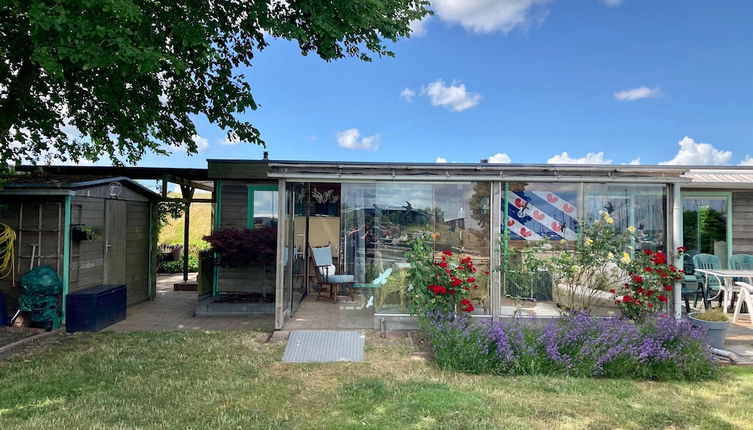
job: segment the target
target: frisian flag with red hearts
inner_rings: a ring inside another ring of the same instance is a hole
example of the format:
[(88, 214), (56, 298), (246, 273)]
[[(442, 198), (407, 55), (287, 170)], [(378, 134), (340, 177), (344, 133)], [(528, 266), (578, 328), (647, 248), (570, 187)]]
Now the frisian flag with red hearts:
[(526, 191), (518, 192), (508, 191), (506, 195), (508, 215), (507, 227), (512, 240), (528, 240), (532, 241), (545, 239), (554, 240), (577, 240), (577, 208), (575, 202), (577, 198), (576, 193), (558, 193), (543, 191)]

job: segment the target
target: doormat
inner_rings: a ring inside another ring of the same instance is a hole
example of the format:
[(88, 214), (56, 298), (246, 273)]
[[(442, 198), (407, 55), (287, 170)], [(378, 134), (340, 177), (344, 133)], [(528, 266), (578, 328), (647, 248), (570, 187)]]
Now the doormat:
[(359, 331), (304, 330), (303, 330), (301, 331), (291, 331), (282, 361), (292, 363), (317, 362), (359, 362), (364, 361), (364, 350), (365, 336), (363, 332)]

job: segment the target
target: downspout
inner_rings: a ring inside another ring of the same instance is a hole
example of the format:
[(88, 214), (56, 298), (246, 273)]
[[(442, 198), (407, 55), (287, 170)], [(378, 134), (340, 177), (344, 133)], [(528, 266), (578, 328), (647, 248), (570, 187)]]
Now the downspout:
[(66, 297), (69, 291), (70, 276), (71, 234), (71, 217), (72, 197), (68, 194), (65, 198), (63, 229), (64, 239), (63, 249), (62, 292), (62, 302), (61, 317), (62, 323), (65, 323)]
[[(213, 232), (219, 231), (221, 228), (221, 216), (222, 202), (221, 200), (222, 180), (215, 180), (215, 187), (214, 191), (215, 195), (214, 221)], [(218, 294), (219, 270), (219, 266), (217, 263), (219, 256), (216, 252), (213, 257), (214, 261), (213, 269), (212, 290), (212, 297), (216, 297)]]
[[(678, 247), (683, 246), (683, 228), (681, 186), (678, 182), (670, 185), (672, 192), (672, 203), (671, 207), (672, 219), (672, 239), (671, 244), (673, 248), (667, 250), (668, 254), (674, 255), (674, 263), (676, 267), (683, 268), (683, 257), (679, 256), (676, 251)], [(674, 287), (674, 316), (676, 320), (681, 319), (682, 313), (682, 281), (676, 281)]]

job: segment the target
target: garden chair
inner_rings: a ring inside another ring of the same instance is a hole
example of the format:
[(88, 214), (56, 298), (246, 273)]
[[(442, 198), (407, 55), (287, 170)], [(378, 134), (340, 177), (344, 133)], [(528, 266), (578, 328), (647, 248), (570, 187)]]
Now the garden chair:
[(736, 270), (753, 270), (753, 255), (743, 254), (734, 254), (730, 259), (730, 268)]
[(687, 314), (691, 312), (689, 301), (691, 295), (694, 299), (693, 307), (697, 307), (698, 298), (701, 297), (705, 308), (708, 309), (708, 304), (705, 298), (705, 293), (704, 284), (698, 280), (697, 276), (694, 273), (694, 265), (692, 259), (692, 255), (688, 255), (683, 260), (683, 268), (685, 272), (685, 276), (681, 282), (682, 287), (681, 294), (685, 302)]
[(735, 283), (740, 287), (740, 294), (737, 301), (733, 315), (732, 322), (735, 322), (740, 312), (743, 301), (746, 304), (749, 311), (749, 315), (751, 324), (753, 327), (753, 314), (751, 314), (750, 310), (753, 309), (753, 286), (745, 282), (739, 281)]
[[(730, 268), (734, 270), (753, 270), (753, 255), (743, 254), (734, 254), (730, 259)], [(734, 278), (734, 281), (739, 281), (749, 283), (753, 283), (753, 279), (749, 278)], [(750, 312), (750, 308), (748, 308), (748, 312)]]
[(348, 288), (350, 299), (354, 300), (353, 290), (352, 286), (356, 279), (353, 275), (341, 274), (336, 274), (336, 268), (333, 262), (331, 251), (331, 246), (329, 244), (319, 247), (311, 247), (311, 254), (314, 260), (315, 270), (319, 287), (317, 294), (317, 301), (321, 295), (324, 286), (328, 286), (330, 298), (336, 304), (340, 286), (344, 285)]
[[(707, 309), (709, 308), (709, 300), (712, 298), (718, 297), (720, 307), (722, 304), (722, 294), (721, 290), (722, 284), (721, 280), (717, 277), (712, 275), (708, 276), (701, 273), (696, 273), (696, 280), (702, 285), (704, 297), (704, 304)], [(692, 257), (693, 263), (695, 269), (709, 269), (707, 270), (721, 269), (721, 261), (717, 256), (709, 254), (700, 253)], [(710, 297), (712, 292), (717, 294), (711, 297)]]

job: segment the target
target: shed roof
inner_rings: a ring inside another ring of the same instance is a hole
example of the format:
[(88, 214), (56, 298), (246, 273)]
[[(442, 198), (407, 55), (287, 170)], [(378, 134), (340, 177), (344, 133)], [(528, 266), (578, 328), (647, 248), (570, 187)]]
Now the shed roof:
[(129, 186), (135, 190), (151, 198), (159, 198), (160, 195), (139, 183), (127, 177), (105, 177), (93, 175), (60, 175), (41, 173), (36, 174), (18, 174), (5, 178), (5, 183), (0, 191), (1, 194), (19, 194), (30, 192), (38, 194), (62, 195), (71, 194), (70, 191), (85, 188), (116, 182), (120, 182)]
[(737, 168), (733, 169), (729, 168), (719, 169), (691, 169), (683, 175), (687, 178), (692, 182), (689, 186), (695, 187), (710, 188), (749, 189), (753, 189), (753, 167), (748, 168)]

